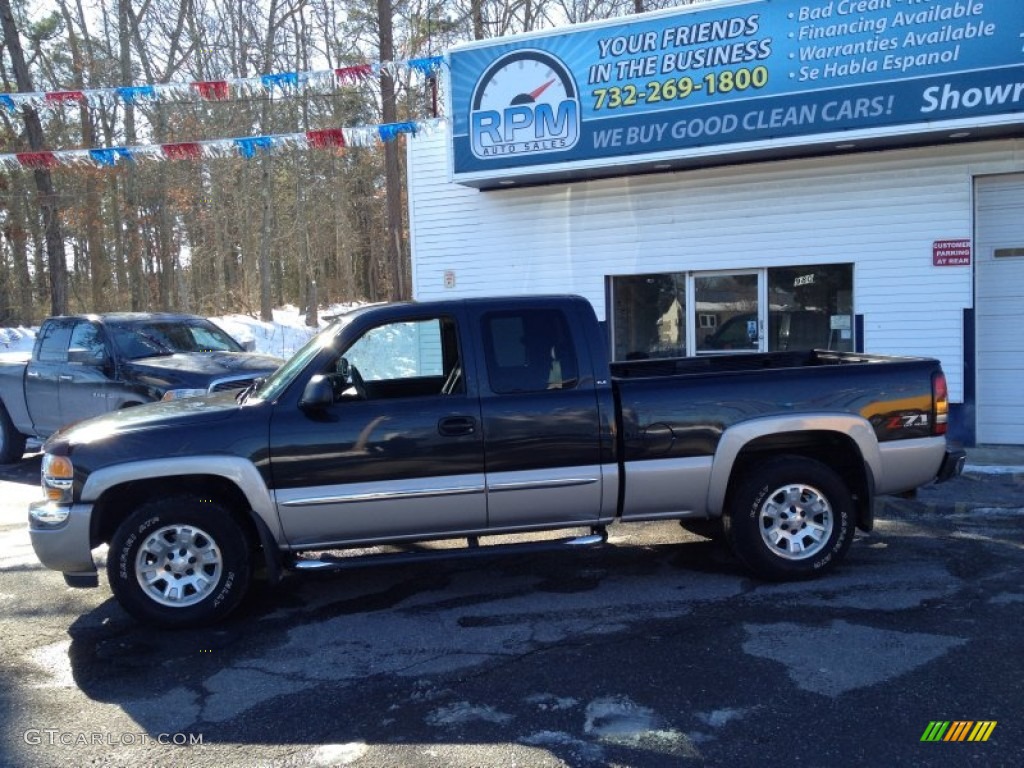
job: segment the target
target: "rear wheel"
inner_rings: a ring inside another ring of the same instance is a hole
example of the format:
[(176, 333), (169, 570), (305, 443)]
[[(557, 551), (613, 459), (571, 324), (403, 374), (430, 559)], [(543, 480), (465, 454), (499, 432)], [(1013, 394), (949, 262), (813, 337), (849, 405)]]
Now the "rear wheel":
[(832, 569), (844, 556), (854, 537), (854, 508), (851, 494), (841, 477), (829, 467), (817, 461), (800, 456), (781, 456), (756, 465), (730, 494), (725, 522), (725, 533), (735, 553), (743, 563), (758, 575), (769, 580), (786, 580), (812, 577)]
[(251, 575), (250, 545), (245, 533), (222, 504), (188, 495), (146, 502), (119, 526), (111, 542), (107, 566), (112, 591), (125, 610), (142, 621), (168, 627), (182, 627), (211, 623), (224, 618), (238, 605), (247, 590)]
[(0, 464), (8, 464), (20, 460), (24, 453), (26, 444), (26, 436), (16, 429), (5, 406), (0, 402)]

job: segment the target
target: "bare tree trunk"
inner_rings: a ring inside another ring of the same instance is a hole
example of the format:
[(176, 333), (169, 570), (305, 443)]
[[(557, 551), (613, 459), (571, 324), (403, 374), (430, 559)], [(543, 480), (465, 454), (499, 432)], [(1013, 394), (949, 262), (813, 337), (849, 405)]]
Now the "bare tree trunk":
[[(397, 141), (384, 142), (386, 207), (388, 237), (385, 247), (386, 294), (390, 300), (401, 300), (409, 297), (405, 279), (404, 258), (404, 231), (400, 173)], [(380, 56), (382, 61), (392, 61), (394, 56), (393, 33), (393, 9), (391, 0), (377, 0)], [(383, 70), (380, 77), (383, 122), (387, 124), (396, 122), (395, 84), (392, 75)]]
[[(58, 201), (50, 172), (45, 167), (33, 171), (43, 220), (49, 276), (51, 312), (55, 314), (66, 314), (68, 308), (66, 263), (63, 238), (60, 225)], [(3, 28), (4, 41), (11, 59), (18, 89), (24, 92), (33, 92), (34, 88), (11, 9), (10, 0), (0, 0), (0, 22)], [(23, 115), (30, 146), (34, 152), (43, 150), (45, 143), (41, 122), (35, 109), (25, 104), (23, 108)]]
[[(103, 312), (109, 307), (108, 298), (110, 291), (110, 270), (105, 255), (103, 245), (99, 181), (93, 174), (86, 174), (84, 181), (84, 200), (86, 239), (90, 273), (90, 299), (92, 311)], [(77, 90), (85, 89), (84, 73), (86, 66), (91, 66), (92, 59), (88, 34), (83, 17), (79, 19), (83, 29), (84, 43), (87, 47), (87, 60), (83, 60), (72, 17), (63, 0), (59, 4), (67, 29), (69, 48), (72, 60), (73, 84)], [(83, 144), (87, 147), (96, 146), (96, 132), (88, 105), (83, 103), (80, 107)]]
[(484, 25), (482, 4), (483, 6), (483, 0), (471, 0), (471, 10), (473, 33), (474, 40), (480, 40), (484, 39)]
[(261, 160), (261, 231), (258, 265), (260, 289), (260, 318), (264, 321), (273, 321), (272, 289), (270, 255), (270, 238), (272, 178), (271, 173), (272, 159), (264, 156)]
[(29, 267), (28, 239), (25, 227), (28, 215), (25, 198), (26, 192), (22, 187), (21, 180), (14, 177), (10, 186), (11, 209), (11, 221), (5, 233), (11, 243), (13, 260), (14, 278), (16, 296), (14, 300), (19, 321), (24, 324), (34, 324), (34, 300), (32, 279)]
[[(141, 246), (138, 213), (138, 181), (136, 168), (133, 162), (126, 167), (124, 191), (126, 229), (127, 235), (124, 241), (128, 266), (128, 280), (130, 288), (130, 302), (132, 311), (141, 311), (144, 307), (144, 291)], [(130, 0), (118, 0), (118, 23), (120, 76), (123, 86), (131, 86), (133, 81), (130, 52), (130, 47), (132, 34), (129, 7)], [(124, 126), (126, 143), (133, 146), (136, 142), (135, 106), (129, 101), (125, 106)]]

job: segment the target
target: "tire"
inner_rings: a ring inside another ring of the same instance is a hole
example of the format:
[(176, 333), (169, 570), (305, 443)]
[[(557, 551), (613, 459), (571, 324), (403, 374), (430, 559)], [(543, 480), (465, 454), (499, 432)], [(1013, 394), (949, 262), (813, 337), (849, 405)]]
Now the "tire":
[(725, 517), (725, 534), (736, 556), (753, 572), (764, 579), (778, 581), (810, 578), (832, 570), (845, 555), (855, 534), (854, 506), (850, 491), (837, 473), (820, 462), (800, 456), (788, 455), (771, 459), (755, 466), (730, 494)]
[(0, 402), (0, 464), (9, 464), (19, 461), (24, 454), (27, 438), (16, 429), (5, 406)]
[(142, 505), (119, 526), (111, 540), (107, 565), (109, 583), (116, 598), (128, 613), (143, 622), (170, 628), (180, 628), (213, 623), (223, 619), (237, 606), (247, 591), (251, 577), (250, 543), (245, 533), (222, 504), (186, 494), (151, 501)]

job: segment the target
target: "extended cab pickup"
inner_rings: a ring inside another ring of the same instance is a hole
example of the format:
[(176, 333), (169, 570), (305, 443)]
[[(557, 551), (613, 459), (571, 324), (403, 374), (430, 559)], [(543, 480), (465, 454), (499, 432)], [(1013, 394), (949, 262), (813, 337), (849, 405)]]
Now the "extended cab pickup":
[(164, 399), (248, 386), (255, 378), (268, 375), (284, 361), (275, 357), (248, 353), (234, 338), (208, 320), (190, 315), (159, 313), (114, 313), (110, 314), (52, 317), (41, 325), (30, 360), (0, 363), (0, 464), (16, 461), (24, 452), (27, 437), (45, 439), (61, 426), (119, 409)]
[(237, 395), (226, 393), (123, 410), (64, 429), (48, 440), (41, 466), (45, 499), (30, 505), (30, 536), (39, 559), (78, 587), (98, 584), (93, 549), (109, 542), (106, 565), (114, 595), (139, 619), (175, 627), (219, 619), (239, 603), (258, 565), (275, 581), (285, 568), (334, 568), (366, 562), (340, 550), (446, 539), (468, 539), (462, 553), (491, 554), (503, 547), (478, 545), (482, 535), (584, 527), (589, 532), (561, 543), (600, 543), (608, 523), (673, 519), (723, 535), (743, 563), (765, 579), (803, 578), (827, 571), (843, 557), (857, 528), (871, 529), (873, 494), (904, 492), (960, 472), (964, 453), (946, 447), (946, 383), (937, 360), (815, 351), (608, 364), (604, 334), (588, 301), (566, 296), (462, 300), (367, 307), (345, 314), (263, 382)]

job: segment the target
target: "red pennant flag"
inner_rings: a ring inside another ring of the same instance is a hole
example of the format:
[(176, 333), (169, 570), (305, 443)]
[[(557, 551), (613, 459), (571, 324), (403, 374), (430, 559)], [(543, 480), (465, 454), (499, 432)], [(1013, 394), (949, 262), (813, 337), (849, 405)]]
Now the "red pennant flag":
[(357, 65), (339, 68), (335, 68), (335, 74), (340, 84), (355, 84), (371, 76), (373, 70), (372, 65), (368, 64)]
[(33, 169), (48, 169), (59, 165), (53, 152), (49, 151), (44, 151), (40, 152), (29, 152), (15, 153), (19, 162), (23, 167)]
[(200, 144), (196, 142), (181, 142), (161, 145), (161, 149), (165, 157), (169, 159), (192, 159), (199, 158), (202, 153)]
[(228, 98), (229, 94), (229, 89), (227, 81), (221, 80), (215, 81), (203, 81), (191, 83), (192, 87), (196, 89), (202, 98), (206, 100), (223, 100)]
[(307, 131), (306, 135), (309, 146), (316, 148), (325, 148), (334, 147), (343, 148), (346, 146), (343, 131), (339, 128)]
[(85, 100), (83, 91), (58, 91), (45, 93), (45, 102), (52, 104), (61, 104), (69, 102), (80, 102)]

